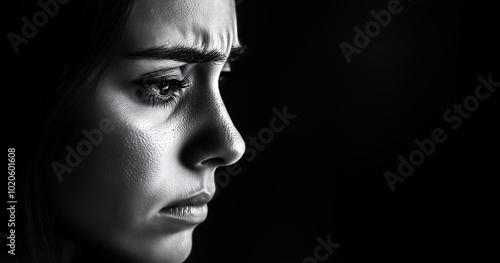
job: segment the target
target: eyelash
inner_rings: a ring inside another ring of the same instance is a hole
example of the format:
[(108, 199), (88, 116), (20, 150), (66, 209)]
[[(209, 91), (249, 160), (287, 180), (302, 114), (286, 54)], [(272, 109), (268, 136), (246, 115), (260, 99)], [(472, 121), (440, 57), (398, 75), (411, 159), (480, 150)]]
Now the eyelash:
[[(190, 81), (187, 79), (180, 80), (167, 78), (168, 77), (161, 77), (157, 78), (151, 78), (134, 80), (135, 84), (143, 88), (148, 99), (148, 105), (157, 106), (161, 106), (166, 107), (176, 99), (178, 98), (182, 89), (190, 87), (191, 85)], [(161, 94), (162, 89), (166, 88), (166, 94)]]
[[(174, 79), (166, 77), (147, 77), (145, 78), (137, 79), (133, 81), (135, 85), (140, 86), (143, 90), (148, 98), (147, 105), (158, 106), (168, 107), (174, 100), (178, 98), (182, 89), (187, 88), (191, 86), (191, 82), (186, 78), (182, 80)], [(221, 72), (219, 79), (219, 86), (222, 87), (226, 79), (230, 72)], [(160, 94), (160, 89), (165, 87), (169, 87), (166, 94)]]

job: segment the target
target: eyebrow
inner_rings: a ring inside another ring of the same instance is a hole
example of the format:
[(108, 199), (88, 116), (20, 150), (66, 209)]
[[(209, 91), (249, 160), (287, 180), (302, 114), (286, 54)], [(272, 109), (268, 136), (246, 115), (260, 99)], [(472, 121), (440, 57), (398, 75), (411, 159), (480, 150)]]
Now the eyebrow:
[(159, 47), (155, 47), (123, 55), (125, 57), (133, 59), (141, 59), (164, 60), (171, 60), (180, 61), (188, 63), (202, 63), (225, 62), (227, 61), (232, 62), (239, 58), (247, 48), (244, 46), (237, 46), (232, 48), (229, 56), (228, 57), (222, 52), (215, 50), (200, 50), (189, 47), (176, 47), (170, 48), (163, 46)]

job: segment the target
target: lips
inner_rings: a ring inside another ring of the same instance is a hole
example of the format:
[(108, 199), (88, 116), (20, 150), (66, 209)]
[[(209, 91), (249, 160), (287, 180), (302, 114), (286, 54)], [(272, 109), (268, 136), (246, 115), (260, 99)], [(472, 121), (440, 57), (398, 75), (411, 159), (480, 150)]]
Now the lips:
[(188, 206), (195, 206), (204, 205), (208, 203), (212, 199), (213, 195), (205, 191), (200, 191), (199, 193), (191, 195), (191, 196), (187, 198), (174, 201), (166, 207)]
[(166, 207), (160, 210), (159, 214), (163, 217), (170, 220), (188, 224), (198, 224), (202, 222), (206, 219), (208, 212), (208, 208), (207, 203), (212, 199), (213, 195), (205, 191), (201, 191), (201, 192), (194, 194), (187, 198), (174, 201)]

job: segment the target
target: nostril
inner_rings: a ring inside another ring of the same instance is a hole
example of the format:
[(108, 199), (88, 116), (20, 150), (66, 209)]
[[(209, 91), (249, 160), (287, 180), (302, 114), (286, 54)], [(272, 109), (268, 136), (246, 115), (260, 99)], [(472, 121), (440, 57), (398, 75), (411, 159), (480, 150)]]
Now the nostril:
[(189, 167), (208, 166), (214, 167), (231, 165), (240, 159), (244, 153), (245, 147), (244, 141), (233, 126), (231, 132), (222, 132), (212, 127), (208, 129), (205, 125), (205, 129), (199, 129), (187, 139), (180, 154), (180, 158), (182, 163)]
[(207, 166), (224, 166), (226, 162), (224, 159), (216, 157), (217, 158), (212, 158), (205, 160), (202, 161), (201, 164)]
[(212, 152), (212, 156), (205, 156), (208, 157), (200, 162), (202, 165), (219, 166), (225, 166), (230, 165), (238, 161), (242, 157), (245, 150), (245, 146), (244, 142), (239, 133), (235, 133), (237, 134), (225, 138), (227, 142), (218, 144), (218, 149)]

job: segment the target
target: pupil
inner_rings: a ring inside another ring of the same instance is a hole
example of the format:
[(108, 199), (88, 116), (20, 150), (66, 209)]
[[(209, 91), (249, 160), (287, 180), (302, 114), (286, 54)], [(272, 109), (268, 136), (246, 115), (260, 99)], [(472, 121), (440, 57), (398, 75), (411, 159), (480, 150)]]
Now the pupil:
[(161, 88), (159, 93), (161, 94), (159, 95), (167, 95), (169, 91), (169, 86), (167, 86), (169, 85), (165, 86)]

